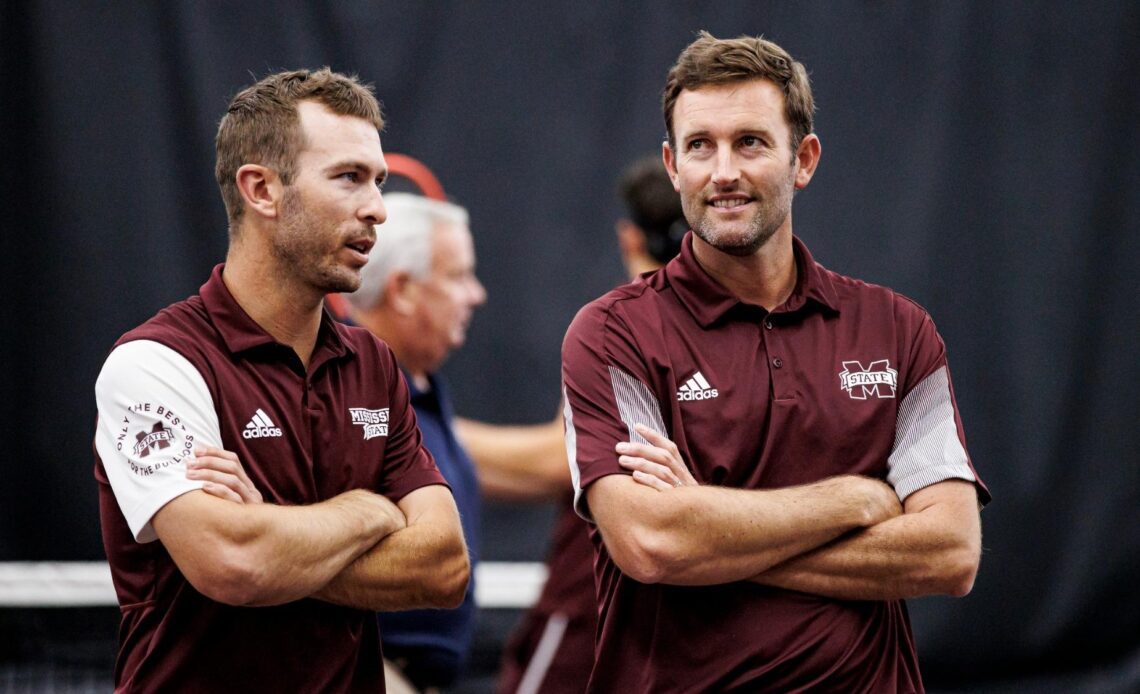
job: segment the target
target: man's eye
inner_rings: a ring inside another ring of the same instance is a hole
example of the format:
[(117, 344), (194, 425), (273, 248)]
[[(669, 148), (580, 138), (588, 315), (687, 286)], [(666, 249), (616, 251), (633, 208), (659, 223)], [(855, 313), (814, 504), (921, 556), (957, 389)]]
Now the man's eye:
[(763, 144), (759, 138), (755, 136), (746, 136), (741, 139), (742, 144), (747, 147), (755, 147), (760, 146)]
[(698, 150), (703, 148), (705, 143), (703, 140), (695, 140), (689, 143), (689, 150)]
[(355, 172), (346, 172), (339, 175), (344, 179), (351, 182), (356, 182), (358, 179), (358, 174)]

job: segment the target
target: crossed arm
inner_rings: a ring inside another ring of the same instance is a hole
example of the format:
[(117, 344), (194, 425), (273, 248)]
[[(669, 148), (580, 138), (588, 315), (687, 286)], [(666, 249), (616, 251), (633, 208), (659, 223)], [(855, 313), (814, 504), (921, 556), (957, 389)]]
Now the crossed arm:
[(265, 504), (233, 453), (210, 447), (199, 452), (189, 468), (187, 476), (203, 481), (203, 489), (181, 495), (161, 508), (152, 520), (157, 535), (192, 586), (210, 598), (232, 605), (274, 605), (310, 596), (359, 609), (379, 610), (421, 607), (453, 607), (462, 601), (470, 569), (454, 500), (444, 486), (426, 486), (410, 493), (395, 504), (383, 496), (364, 490), (351, 490), (321, 503), (291, 507)]
[(891, 487), (879, 481), (855, 476), (835, 477), (811, 485), (775, 490), (743, 490), (697, 486), (671, 440), (639, 425), (638, 431), (652, 444), (618, 443), (619, 462), (634, 475), (612, 475), (598, 480), (587, 489), (589, 505), (612, 557), (623, 571), (639, 581), (681, 584), (712, 584), (744, 580), (842, 599), (892, 599), (939, 593), (964, 596), (972, 586), (980, 558), (980, 522), (974, 485), (958, 480), (945, 481), (911, 494), (901, 508)]

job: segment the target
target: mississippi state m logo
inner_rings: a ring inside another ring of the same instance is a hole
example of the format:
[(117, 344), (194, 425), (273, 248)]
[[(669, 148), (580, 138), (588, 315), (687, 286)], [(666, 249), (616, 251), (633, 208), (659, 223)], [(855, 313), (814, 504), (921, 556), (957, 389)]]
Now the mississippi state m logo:
[(871, 396), (882, 398), (895, 398), (897, 383), (897, 370), (890, 368), (888, 359), (872, 361), (866, 368), (858, 361), (843, 361), (844, 370), (838, 374), (840, 379), (842, 389), (848, 392), (852, 399), (865, 400)]
[(138, 432), (136, 435), (136, 443), (133, 447), (133, 451), (136, 456), (140, 458), (146, 458), (152, 451), (164, 449), (169, 447), (173, 438), (173, 434), (171, 430), (163, 426), (162, 422), (156, 422), (149, 432)]

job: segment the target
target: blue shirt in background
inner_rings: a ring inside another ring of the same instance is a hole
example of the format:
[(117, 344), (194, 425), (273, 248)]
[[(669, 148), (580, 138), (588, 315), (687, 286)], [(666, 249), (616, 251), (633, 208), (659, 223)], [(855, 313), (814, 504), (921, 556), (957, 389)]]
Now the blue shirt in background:
[(438, 375), (429, 375), (429, 390), (419, 391), (411, 377), (405, 373), (424, 445), (434, 458), (440, 471), (450, 486), (457, 506), (471, 561), (472, 573), (464, 602), (454, 610), (435, 609), (382, 613), (378, 617), (385, 656), (400, 661), (406, 675), (418, 686), (443, 686), (453, 681), (463, 669), (472, 639), (476, 612), (474, 570), (478, 557), (480, 521), (479, 485), (473, 462), (457, 440), (452, 428), (454, 412), (445, 384)]

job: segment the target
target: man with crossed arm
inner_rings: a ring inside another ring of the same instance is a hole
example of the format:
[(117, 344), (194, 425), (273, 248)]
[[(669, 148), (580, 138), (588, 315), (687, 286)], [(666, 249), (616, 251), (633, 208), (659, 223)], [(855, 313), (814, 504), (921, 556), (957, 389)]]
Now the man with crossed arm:
[(229, 217), (230, 251), (197, 295), (169, 307), (118, 340), (95, 384), (99, 418), (95, 441), (103, 536), (122, 613), (116, 691), (384, 691), (375, 610), (456, 606), (463, 598), (470, 568), (454, 502), (430, 455), (423, 449), (408, 390), (389, 348), (363, 330), (339, 325), (322, 308), (326, 293), (355, 290), (386, 211), (379, 191), (387, 170), (380, 144), (381, 111), (369, 87), (327, 69), (274, 74), (236, 95), (218, 129), (216, 171)]
[(592, 523), (600, 606), (596, 656), (589, 692), (923, 691), (904, 598), (932, 594), (966, 595), (974, 582), (980, 555), (979, 504), (990, 497), (969, 460), (949, 378), (944, 345), (925, 310), (890, 290), (839, 275), (818, 264), (791, 230), (793, 193), (807, 186), (820, 159), (820, 140), (812, 131), (812, 97), (805, 69), (776, 44), (755, 37), (721, 41), (702, 31), (669, 72), (662, 102), (668, 138), (662, 154), (691, 227), (680, 255), (662, 270), (609, 293), (578, 312), (563, 346), (566, 440), (578, 511)]

